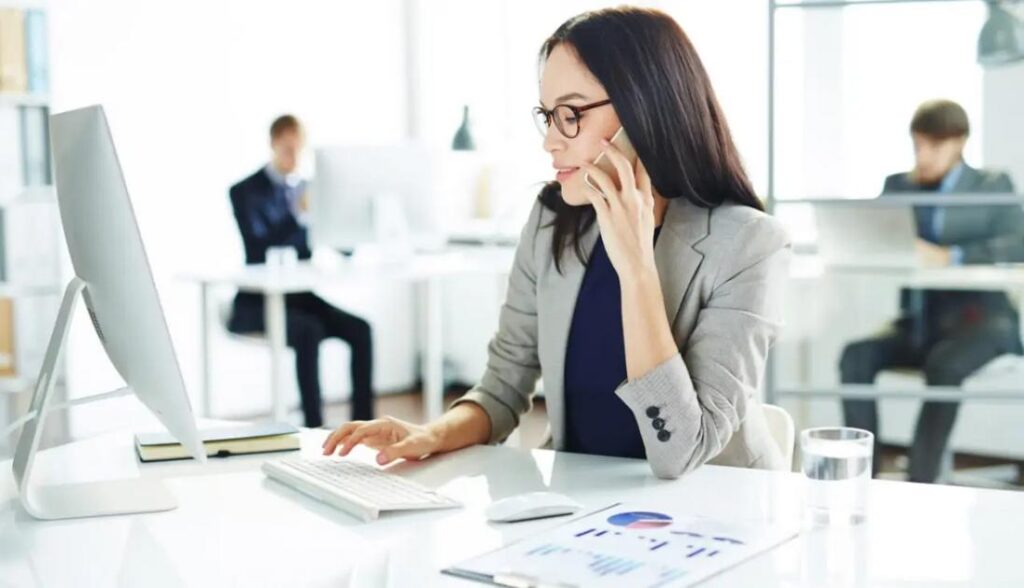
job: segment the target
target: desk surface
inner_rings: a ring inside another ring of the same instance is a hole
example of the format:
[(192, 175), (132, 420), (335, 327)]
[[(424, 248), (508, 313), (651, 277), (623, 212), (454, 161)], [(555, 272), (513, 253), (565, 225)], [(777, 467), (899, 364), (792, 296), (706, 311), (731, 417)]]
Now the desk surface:
[(1018, 289), (1024, 286), (1024, 264), (992, 265), (993, 264), (938, 267), (901, 268), (888, 267), (827, 267), (819, 255), (795, 255), (790, 268), (790, 279), (801, 281), (820, 281), (839, 278), (850, 278), (873, 279), (885, 278), (894, 280), (906, 287), (949, 289)]
[(430, 278), (460, 275), (506, 273), (511, 266), (515, 249), (504, 247), (467, 247), (447, 249), (436, 253), (419, 253), (394, 261), (369, 261), (332, 259), (323, 263), (299, 262), (293, 265), (277, 267), (262, 265), (237, 266), (228, 269), (194, 271), (183, 275), (182, 279), (202, 284), (230, 286), (250, 291), (290, 293), (310, 290), (355, 280), (378, 279), (417, 281)]
[[(258, 469), (266, 455), (212, 460), (205, 467), (189, 462), (137, 464), (128, 432), (109, 434), (40, 453), (37, 464), (40, 479), (82, 481), (140, 474), (164, 479), (180, 501), (179, 509), (165, 513), (52, 522), (32, 520), (18, 505), (8, 461), (0, 463), (0, 586), (470, 586), (475, 585), (439, 574), (440, 568), (562, 522), (558, 519), (506, 525), (487, 524), (482, 510), (493, 499), (548, 487), (572, 495), (591, 509), (622, 500), (671, 499), (681, 511), (726, 518), (767, 521), (800, 518), (801, 475), (707, 466), (675, 482), (656, 480), (642, 461), (500, 447), (476, 447), (416, 464), (400, 464), (398, 472), (465, 501), (465, 509), (388, 515), (367, 525), (264, 477)], [(872, 481), (870, 522), (852, 529), (805, 530), (799, 537), (711, 580), (701, 586), (1024, 586), (1018, 533), (1024, 517), (1024, 493)], [(303, 432), (303, 451), (316, 452), (325, 431)], [(358, 458), (369, 459), (371, 452), (362, 451)]]

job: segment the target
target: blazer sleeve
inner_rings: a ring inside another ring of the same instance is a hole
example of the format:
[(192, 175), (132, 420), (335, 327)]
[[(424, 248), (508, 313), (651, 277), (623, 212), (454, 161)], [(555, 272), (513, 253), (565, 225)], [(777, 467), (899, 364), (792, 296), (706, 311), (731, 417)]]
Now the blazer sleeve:
[[(698, 467), (718, 455), (744, 421), (749, 407), (758, 405), (755, 398), (761, 385), (768, 353), (782, 326), (782, 301), (790, 252), (790, 241), (775, 218), (764, 216), (745, 224), (731, 240), (734, 245), (716, 256), (719, 266), (709, 299), (698, 315), (695, 327), (681, 351), (641, 377), (624, 383), (615, 392), (637, 418), (650, 467), (657, 477), (675, 478)], [(656, 407), (668, 436), (652, 426), (652, 418), (646, 414), (650, 407)]]
[(538, 350), (536, 240), (541, 221), (542, 204), (538, 201), (532, 210), (528, 221), (521, 234), (510, 275), (506, 299), (500, 312), (498, 329), (488, 346), (488, 362), (480, 383), (451, 405), (455, 406), (465, 402), (475, 403), (485, 411), (491, 422), (490, 444), (501, 443), (518, 426), (521, 415), (529, 411), (532, 405), (531, 398), (541, 371)]
[[(258, 195), (253, 193), (254, 188), (246, 181), (232, 187), (229, 192), (233, 210), (243, 241), (247, 260), (251, 263), (261, 263), (265, 261), (267, 248), (283, 242), (301, 228), (292, 219), (275, 224), (268, 222), (260, 205)], [(299, 258), (308, 258), (303, 249), (304, 243), (298, 249)]]
[(901, 174), (893, 174), (886, 177), (884, 181), (880, 196), (898, 191), (898, 185)]
[[(988, 237), (968, 242), (957, 244), (963, 252), (962, 263), (975, 264), (1024, 261), (1024, 209), (1019, 204), (1010, 206), (990, 206), (990, 232)], [(985, 191), (996, 193), (1014, 193), (1014, 187), (1008, 175), (1002, 172)]]

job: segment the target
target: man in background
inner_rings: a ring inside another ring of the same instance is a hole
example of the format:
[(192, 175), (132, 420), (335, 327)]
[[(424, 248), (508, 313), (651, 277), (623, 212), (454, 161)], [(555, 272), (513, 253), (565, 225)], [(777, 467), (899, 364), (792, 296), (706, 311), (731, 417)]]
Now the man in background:
[[(995, 357), (1006, 353), (1022, 354), (1018, 314), (1003, 291), (931, 290), (901, 290), (901, 317), (882, 335), (846, 345), (840, 362), (841, 382), (852, 384), (872, 384), (879, 371), (894, 367), (922, 368), (928, 386), (960, 386), (964, 379)], [(1010, 178), (1004, 173), (972, 168), (963, 161), (963, 150), (969, 134), (969, 119), (961, 106), (949, 100), (932, 100), (919, 105), (909, 126), (915, 153), (915, 169), (886, 177), (882, 196), (895, 193), (952, 194), (1014, 193)], [(937, 206), (915, 206), (918, 253), (926, 265), (936, 266), (1024, 261), (1024, 209), (1019, 205)], [(921, 407), (910, 452), (909, 479), (916, 482), (934, 482), (940, 473), (942, 458), (958, 413), (959, 402), (925, 401)], [(876, 400), (842, 400), (846, 425), (872, 431), (876, 438), (874, 469), (876, 475), (881, 461)]]
[[(293, 247), (299, 259), (305, 260), (311, 257), (306, 228), (306, 183), (297, 174), (299, 158), (304, 145), (304, 132), (298, 120), (292, 114), (277, 117), (270, 127), (271, 162), (230, 188), (230, 198), (244, 245), (247, 264), (265, 264), (268, 249), (274, 247)], [(373, 368), (372, 333), (369, 324), (364, 320), (334, 307), (310, 292), (286, 295), (286, 320), (287, 344), (295, 350), (297, 375), (306, 427), (323, 426), (322, 403), (319, 376), (319, 345), (326, 338), (337, 337), (351, 346), (352, 420), (368, 420), (373, 418), (372, 372)], [(236, 295), (229, 330), (236, 333), (264, 332), (264, 297), (258, 294), (241, 292)]]

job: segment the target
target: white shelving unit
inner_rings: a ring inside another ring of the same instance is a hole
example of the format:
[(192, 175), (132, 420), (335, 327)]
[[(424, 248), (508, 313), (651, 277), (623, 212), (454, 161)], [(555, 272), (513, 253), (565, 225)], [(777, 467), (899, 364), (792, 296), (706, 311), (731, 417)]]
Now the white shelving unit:
[[(44, 106), (48, 107), (50, 103), (49, 94), (10, 93), (0, 92), (0, 107), (6, 108), (24, 106)], [(0, 8), (4, 8), (1, 4)]]
[[(61, 291), (62, 240), (54, 190), (51, 185), (28, 185), (23, 171), (16, 182), (6, 182), (0, 189), (0, 299), (9, 300), (13, 310), (10, 325), (3, 317), (0, 331), (12, 334), (14, 374), (0, 375), (0, 430), (24, 413), (59, 302)], [(50, 97), (48, 92), (3, 91), (0, 87), (0, 113), (9, 117), (12, 110), (22, 125), (22, 109), (43, 108), (49, 115)], [(6, 133), (0, 141), (17, 141), (15, 149), (0, 150), (0, 167), (6, 170), (24, 170), (25, 147), (23, 133), (16, 133), (13, 138)], [(48, 18), (46, 1), (40, 0), (0, 0), (0, 9), (41, 10)], [(0, 458), (11, 451), (16, 436), (0, 437)], [(45, 137), (45, 150), (49, 150), (48, 137)], [(63, 375), (57, 382), (63, 389)], [(48, 60), (49, 46), (44, 53)]]

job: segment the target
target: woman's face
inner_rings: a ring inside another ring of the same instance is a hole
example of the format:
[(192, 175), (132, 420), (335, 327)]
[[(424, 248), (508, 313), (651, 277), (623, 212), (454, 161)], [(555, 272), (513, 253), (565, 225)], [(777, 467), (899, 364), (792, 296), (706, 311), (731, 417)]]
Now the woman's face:
[[(613, 106), (609, 104), (582, 112), (579, 121), (579, 134), (573, 139), (566, 138), (553, 123), (548, 127), (544, 142), (544, 149), (551, 154), (556, 181), (560, 182), (563, 201), (570, 205), (576, 206), (589, 204), (584, 192), (591, 189), (584, 183), (584, 172), (579, 167), (582, 162), (592, 163), (603, 150), (602, 139), (610, 139), (619, 128), (620, 123)], [(549, 110), (561, 103), (581, 107), (608, 99), (608, 94), (577, 56), (575, 52), (563, 43), (554, 48), (544, 65), (540, 83), (540, 98), (542, 107)]]

